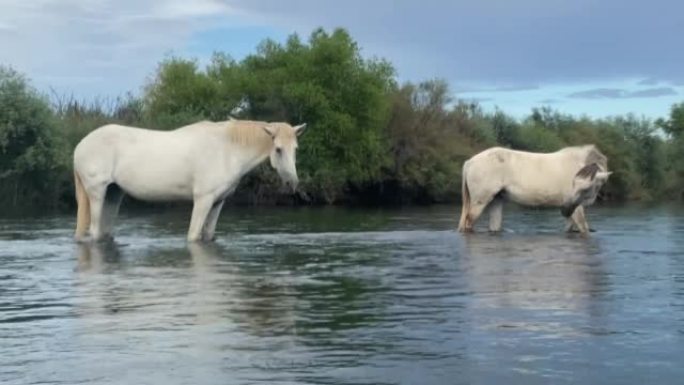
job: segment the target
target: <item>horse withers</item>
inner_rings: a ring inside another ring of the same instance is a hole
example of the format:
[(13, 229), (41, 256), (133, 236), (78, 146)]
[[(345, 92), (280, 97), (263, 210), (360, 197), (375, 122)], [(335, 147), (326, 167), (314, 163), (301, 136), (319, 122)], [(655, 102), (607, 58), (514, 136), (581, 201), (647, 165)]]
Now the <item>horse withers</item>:
[(566, 230), (575, 230), (585, 234), (590, 231), (584, 212), (585, 207), (593, 204), (601, 187), (605, 184), (611, 172), (607, 171), (607, 158), (593, 145), (567, 147), (552, 153), (539, 153), (520, 151), (497, 147), (491, 148), (475, 155), (464, 163), (462, 173), (462, 210), (459, 225), (459, 232), (471, 232), (474, 225), (485, 209), (489, 206), (489, 231), (496, 232), (501, 231), (503, 200), (509, 200), (524, 206), (535, 207), (559, 207), (562, 215), (567, 218)]
[(202, 121), (170, 131), (159, 131), (119, 125), (107, 125), (94, 130), (81, 140), (74, 150), (74, 175), (78, 209), (75, 236), (77, 241), (97, 241), (111, 238), (112, 227), (124, 193), (145, 201), (193, 200), (193, 207), (187, 238), (191, 242), (213, 240), (217, 221), (225, 199), (232, 194), (243, 176), (268, 158), (284, 183), (294, 192), (298, 183), (296, 163), (297, 138), (304, 131), (306, 124), (292, 127), (289, 123), (240, 120), (232, 119), (218, 122)]

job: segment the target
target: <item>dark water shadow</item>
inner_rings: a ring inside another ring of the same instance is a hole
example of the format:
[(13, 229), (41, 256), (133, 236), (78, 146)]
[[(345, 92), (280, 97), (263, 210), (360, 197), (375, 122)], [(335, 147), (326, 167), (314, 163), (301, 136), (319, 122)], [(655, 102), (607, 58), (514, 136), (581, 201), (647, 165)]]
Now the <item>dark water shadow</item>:
[(86, 243), (79, 243), (76, 245), (77, 251), (77, 265), (76, 270), (82, 272), (103, 273), (109, 266), (118, 264), (121, 262), (122, 256), (120, 248), (115, 242), (107, 241), (108, 242)]

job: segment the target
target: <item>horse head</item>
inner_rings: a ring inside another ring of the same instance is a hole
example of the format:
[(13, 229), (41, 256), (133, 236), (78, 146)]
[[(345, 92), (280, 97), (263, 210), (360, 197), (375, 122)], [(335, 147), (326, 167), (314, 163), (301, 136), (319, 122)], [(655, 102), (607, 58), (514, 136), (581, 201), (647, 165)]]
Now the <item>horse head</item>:
[(574, 211), (577, 206), (582, 205), (587, 206), (594, 203), (600, 189), (607, 181), (612, 172), (604, 171), (598, 163), (591, 163), (581, 168), (576, 174), (573, 179), (571, 195), (564, 206), (562, 207), (561, 211), (564, 216), (569, 217)]
[(271, 136), (273, 143), (269, 156), (271, 165), (278, 173), (285, 185), (290, 188), (293, 192), (297, 190), (298, 180), (296, 165), (297, 138), (303, 133), (306, 127), (306, 123), (295, 126), (294, 127), (286, 123), (270, 123), (263, 126), (264, 131)]

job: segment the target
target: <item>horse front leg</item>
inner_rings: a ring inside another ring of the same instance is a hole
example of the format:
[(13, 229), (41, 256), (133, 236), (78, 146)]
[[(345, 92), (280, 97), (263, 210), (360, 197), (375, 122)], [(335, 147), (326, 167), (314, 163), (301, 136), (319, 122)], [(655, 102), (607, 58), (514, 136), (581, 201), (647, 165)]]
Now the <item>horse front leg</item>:
[(583, 206), (579, 205), (575, 210), (569, 219), (568, 224), (566, 227), (566, 231), (577, 231), (583, 234), (588, 234), (590, 230), (589, 226), (586, 219)]
[(207, 241), (211, 241), (215, 240), (215, 231), (217, 223), (220, 213), (225, 201), (225, 199), (214, 203), (207, 217), (202, 233), (202, 240)]
[(196, 197), (194, 200), (190, 224), (187, 236), (187, 240), (190, 242), (197, 242), (202, 240), (202, 231), (207, 220), (208, 215), (211, 210), (214, 203), (214, 197), (210, 195), (200, 197)]

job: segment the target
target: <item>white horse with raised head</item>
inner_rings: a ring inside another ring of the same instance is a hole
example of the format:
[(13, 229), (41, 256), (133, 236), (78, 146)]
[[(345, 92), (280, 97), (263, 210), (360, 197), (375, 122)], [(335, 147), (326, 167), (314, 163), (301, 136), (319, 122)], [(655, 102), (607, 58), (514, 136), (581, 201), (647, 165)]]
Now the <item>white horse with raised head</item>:
[(298, 182), (296, 163), (297, 137), (304, 131), (306, 124), (295, 126), (285, 123), (238, 120), (216, 122), (203, 121), (170, 131), (160, 131), (117, 125), (102, 126), (85, 136), (74, 150), (74, 171), (76, 195), (78, 207), (75, 237), (78, 241), (110, 239), (113, 222), (124, 194), (146, 201), (192, 200), (193, 206), (187, 238), (190, 242), (213, 240), (217, 221), (226, 197), (233, 193), (242, 177), (269, 157), (272, 167), (276, 169), (283, 182), (295, 192)]
[(491, 148), (475, 155), (465, 162), (462, 170), (462, 210), (459, 225), (459, 232), (471, 232), (474, 225), (485, 209), (489, 206), (489, 230), (494, 232), (501, 231), (503, 200), (509, 200), (524, 206), (537, 207), (557, 207), (561, 209), (561, 214), (567, 218), (566, 230), (576, 230), (587, 234), (590, 230), (584, 214), (584, 207), (593, 204), (599, 191), (611, 173), (607, 169), (607, 158), (593, 145), (567, 147), (552, 153), (538, 153), (519, 151), (498, 147)]

